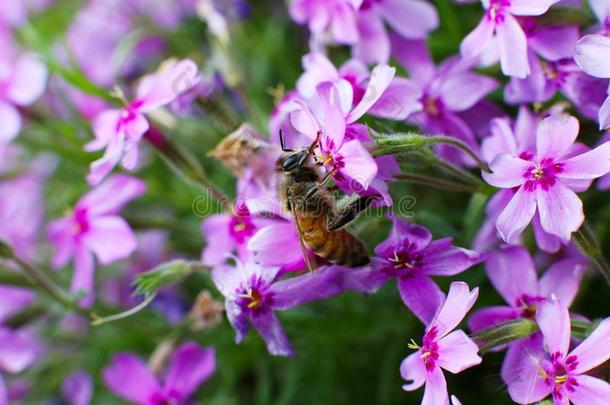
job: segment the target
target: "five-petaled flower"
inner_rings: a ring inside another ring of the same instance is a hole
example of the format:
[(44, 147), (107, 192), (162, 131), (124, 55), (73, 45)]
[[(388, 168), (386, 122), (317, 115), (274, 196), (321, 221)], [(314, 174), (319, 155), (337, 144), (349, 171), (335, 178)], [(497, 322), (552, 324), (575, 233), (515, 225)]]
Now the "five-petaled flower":
[(576, 405), (599, 405), (606, 404), (610, 395), (610, 385), (606, 381), (584, 374), (590, 370), (607, 361), (610, 357), (610, 318), (604, 319), (590, 335), (569, 353), (571, 333), (570, 317), (567, 309), (560, 300), (553, 299), (539, 304), (536, 319), (543, 337), (545, 350), (528, 348), (527, 353), (521, 353), (520, 363), (508, 387), (509, 394), (514, 401), (521, 404), (527, 404), (540, 401), (550, 394), (556, 405), (572, 402)]
[(411, 382), (402, 386), (404, 390), (410, 391), (418, 388), (425, 384), (425, 390), (421, 405), (449, 405), (449, 400), (446, 382), (442, 369), (446, 370), (454, 374), (481, 363), (482, 359), (478, 354), (478, 346), (461, 330), (451, 331), (458, 325), (475, 302), (478, 296), (478, 288), (474, 288), (471, 292), (465, 282), (452, 282), (447, 297), (439, 309), (434, 319), (426, 329), (421, 346), (412, 340), (408, 347), (418, 350), (404, 359), (400, 367), (400, 372), (403, 379)]
[(502, 188), (517, 188), (516, 192), (497, 219), (496, 226), (503, 239), (510, 243), (518, 237), (538, 210), (542, 229), (565, 240), (569, 240), (572, 233), (578, 229), (584, 220), (582, 203), (573, 189), (581, 190), (583, 184), (610, 172), (610, 142), (605, 143), (587, 152), (573, 156), (570, 153), (579, 131), (579, 123), (576, 118), (562, 114), (545, 118), (538, 127), (536, 137), (536, 153), (523, 153), (518, 156), (508, 153), (499, 154), (489, 165), (493, 173), (483, 173), (483, 177), (489, 184)]

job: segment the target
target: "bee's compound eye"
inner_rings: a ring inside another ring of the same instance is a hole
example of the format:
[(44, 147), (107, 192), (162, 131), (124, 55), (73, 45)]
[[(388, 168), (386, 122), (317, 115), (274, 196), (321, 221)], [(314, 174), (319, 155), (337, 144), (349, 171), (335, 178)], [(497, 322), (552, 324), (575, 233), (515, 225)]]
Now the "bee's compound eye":
[(299, 151), (299, 152), (291, 154), (285, 157), (281, 168), (285, 171), (290, 171), (295, 169), (303, 164), (306, 157), (306, 151)]

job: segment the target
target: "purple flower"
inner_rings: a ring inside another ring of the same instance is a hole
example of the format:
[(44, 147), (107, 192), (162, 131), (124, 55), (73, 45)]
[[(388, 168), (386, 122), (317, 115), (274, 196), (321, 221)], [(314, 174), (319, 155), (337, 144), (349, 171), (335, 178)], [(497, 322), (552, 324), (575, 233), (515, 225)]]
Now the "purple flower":
[(289, 309), (316, 300), (322, 300), (343, 292), (342, 283), (344, 268), (337, 266), (330, 266), (319, 269), (312, 273), (276, 281), (276, 277), (279, 271), (279, 267), (271, 268), (265, 268), (253, 262), (243, 264), (238, 261), (235, 266), (224, 265), (215, 267), (212, 272), (212, 278), (217, 288), (225, 297), (225, 308), (228, 319), (236, 333), (236, 343), (240, 343), (248, 332), (250, 322), (259, 333), (265, 342), (268, 350), (271, 355), (290, 356), (294, 354), (292, 347), (274, 311)]
[(35, 102), (44, 93), (48, 74), (46, 67), (36, 56), (30, 53), (24, 53), (20, 55), (13, 55), (14, 51), (6, 55), (0, 50), (0, 123), (0, 144), (4, 144), (13, 140), (20, 133), (22, 126), (22, 119), (18, 108), (28, 106)]
[(602, 380), (586, 375), (586, 372), (610, 359), (610, 345), (607, 344), (610, 339), (610, 318), (604, 319), (594, 331), (581, 343), (568, 354), (571, 331), (570, 319), (567, 308), (558, 299), (539, 303), (536, 319), (543, 337), (545, 350), (523, 352), (517, 378), (510, 382), (508, 390), (511, 397), (516, 403), (527, 404), (537, 402), (551, 394), (556, 405), (571, 402), (575, 404), (605, 404), (610, 396), (610, 384)]
[(530, 0), (481, 0), (486, 11), (484, 17), (476, 28), (462, 40), (460, 51), (463, 57), (468, 59), (477, 57), (484, 52), (493, 40), (497, 41), (502, 71), (506, 75), (523, 78), (530, 74), (527, 53), (528, 43), (526, 35), (515, 16), (536, 16), (544, 14), (549, 8), (560, 0), (541, 0), (534, 2)]
[(372, 260), (371, 284), (379, 285), (393, 278), (397, 280), (399, 292), (404, 303), (425, 325), (430, 323), (444, 299), (444, 294), (430, 276), (450, 276), (461, 273), (470, 267), (482, 261), (483, 257), (476, 252), (452, 246), (452, 238), (445, 238), (433, 241), (431, 233), (424, 227), (412, 224), (394, 217), (392, 230), (388, 238), (375, 248), (376, 257)]
[(64, 398), (68, 401), (70, 405), (90, 405), (93, 393), (93, 383), (90, 375), (84, 371), (77, 371), (66, 378), (62, 385), (62, 393)]
[(202, 261), (205, 265), (214, 266), (224, 263), (234, 252), (239, 259), (245, 261), (249, 258), (248, 243), (252, 236), (260, 229), (275, 222), (272, 219), (261, 217), (251, 214), (246, 204), (242, 201), (237, 201), (234, 213), (212, 215), (204, 220), (202, 226), (202, 232), (207, 243), (202, 252)]
[[(598, 189), (602, 190), (606, 190), (610, 189), (610, 174), (607, 174), (602, 177), (599, 180), (597, 184)], [(602, 144), (610, 141), (610, 133), (606, 133), (606, 135), (604, 135), (600, 141), (600, 144)]]
[(446, 381), (442, 369), (446, 370), (454, 374), (481, 363), (482, 359), (478, 354), (478, 347), (462, 330), (452, 331), (461, 321), (473, 305), (478, 297), (478, 288), (474, 288), (471, 292), (465, 282), (452, 282), (447, 298), (439, 308), (436, 315), (426, 330), (420, 346), (413, 341), (409, 344), (409, 348), (418, 350), (404, 359), (400, 367), (400, 372), (403, 379), (411, 382), (402, 386), (404, 390), (411, 391), (417, 389), (425, 383), (425, 390), (421, 405), (449, 405)]
[(509, 243), (519, 236), (538, 211), (541, 225), (544, 231), (565, 240), (569, 240), (572, 232), (576, 231), (584, 220), (582, 203), (574, 191), (574, 186), (579, 190), (584, 181), (589, 181), (610, 172), (610, 141), (590, 151), (570, 157), (569, 153), (578, 134), (579, 124), (575, 118), (564, 114), (559, 114), (545, 119), (539, 124), (536, 136), (536, 154), (527, 154), (503, 153), (495, 157), (490, 166), (493, 173), (483, 173), (483, 177), (489, 184), (506, 189), (517, 188), (516, 192), (497, 219), (496, 226), (503, 239)]
[[(423, 41), (408, 41), (398, 37), (393, 37), (393, 51), (395, 56), (410, 73), (410, 79), (395, 80), (384, 97), (395, 95), (395, 99), (402, 107), (399, 111), (416, 112), (409, 117), (409, 121), (419, 126), (425, 133), (433, 135), (447, 135), (454, 136), (468, 145), (474, 150), (478, 149), (476, 137), (467, 122), (459, 114), (471, 108), (498, 87), (498, 82), (494, 79), (471, 72), (469, 64), (455, 58), (449, 59), (436, 67)], [(474, 165), (474, 160), (455, 148), (443, 146), (437, 150), (446, 159), (458, 164)], [(415, 99), (419, 108), (415, 109), (410, 107)], [(374, 108), (372, 114), (378, 111)]]
[(356, 11), (363, 0), (294, 0), (290, 5), (290, 14), (293, 20), (300, 24), (306, 24), (316, 40), (320, 40), (324, 36), (329, 36), (336, 44), (355, 44), (358, 40), (358, 32), (356, 24)]
[(384, 24), (385, 21), (396, 32), (405, 38), (412, 39), (425, 39), (429, 33), (437, 28), (439, 23), (438, 15), (434, 6), (423, 0), (363, 0), (357, 18), (357, 26), (359, 34), (359, 40), (353, 47), (353, 55), (366, 63), (387, 63), (390, 57), (390, 39)]
[[(576, 47), (576, 54), (574, 58), (577, 64), (588, 74), (595, 77), (604, 78), (610, 78), (610, 38), (601, 35), (591, 34), (583, 37), (578, 43)], [(600, 129), (610, 128), (610, 95), (599, 110), (599, 117)]]
[[(489, 254), (486, 264), (487, 274), (491, 282), (509, 306), (496, 306), (478, 310), (471, 316), (468, 323), (470, 328), (475, 331), (493, 326), (509, 320), (522, 318), (533, 319), (539, 303), (553, 296), (560, 299), (568, 306), (572, 303), (578, 291), (579, 284), (584, 270), (584, 261), (576, 259), (566, 259), (556, 262), (546, 271), (542, 277), (538, 280), (533, 261), (525, 248), (518, 246), (504, 246), (499, 250)], [(520, 280), (516, 284), (514, 280)]]
[(190, 60), (184, 60), (177, 62), (169, 62), (163, 65), (160, 72), (144, 77), (138, 86), (136, 98), (122, 109), (106, 110), (98, 115), (93, 124), (93, 128), (96, 139), (85, 146), (86, 151), (97, 151), (105, 148), (105, 152), (102, 158), (92, 163), (87, 179), (91, 185), (99, 184), (108, 173), (120, 162), (125, 169), (133, 171), (138, 161), (138, 144), (144, 134), (149, 129), (149, 124), (144, 114), (172, 102), (183, 92), (188, 90), (197, 83), (198, 74), (196, 65)]
[(367, 190), (377, 173), (377, 165), (370, 154), (359, 140), (346, 140), (346, 130), (349, 125), (354, 123), (376, 103), (390, 83), (396, 70), (386, 65), (379, 65), (373, 69), (369, 83), (361, 100), (357, 105), (353, 106), (354, 95), (352, 86), (346, 81), (341, 81), (346, 85), (336, 86), (329, 82), (325, 82), (318, 86), (318, 100), (312, 101), (308, 107), (302, 103), (298, 104), (295, 111), (291, 113), (290, 118), (295, 129), (312, 140), (319, 139), (316, 151), (316, 160), (339, 181), (351, 181), (361, 186), (361, 190)]
[(203, 348), (193, 342), (186, 342), (177, 348), (171, 357), (167, 372), (162, 384), (145, 363), (136, 356), (130, 353), (121, 353), (114, 356), (111, 364), (103, 369), (103, 378), (106, 385), (119, 397), (139, 405), (161, 405), (169, 403), (186, 404), (189, 397), (193, 394), (200, 384), (209, 378), (215, 370), (215, 353), (213, 348)]
[(8, 405), (11, 398), (11, 394), (7, 389), (4, 384), (1, 372), (7, 372), (12, 374), (16, 374), (21, 372), (31, 365), (36, 360), (40, 353), (41, 349), (39, 342), (34, 339), (27, 331), (17, 331), (1, 326), (0, 327), (0, 405)]
[(32, 304), (36, 297), (33, 291), (23, 288), (0, 284), (0, 325), (12, 316), (20, 312), (31, 304)]
[(85, 291), (86, 295), (80, 303), (84, 306), (91, 305), (93, 301), (94, 263), (93, 254), (104, 265), (126, 258), (134, 251), (137, 245), (135, 235), (125, 220), (117, 215), (118, 211), (127, 203), (144, 193), (146, 186), (144, 182), (132, 177), (121, 175), (115, 175), (82, 197), (77, 203), (72, 214), (64, 218), (53, 221), (49, 226), (49, 232), (48, 236), (55, 249), (55, 254), (53, 258), (53, 267), (59, 268), (67, 264), (70, 259), (74, 257), (74, 272), (71, 288), (71, 292)]

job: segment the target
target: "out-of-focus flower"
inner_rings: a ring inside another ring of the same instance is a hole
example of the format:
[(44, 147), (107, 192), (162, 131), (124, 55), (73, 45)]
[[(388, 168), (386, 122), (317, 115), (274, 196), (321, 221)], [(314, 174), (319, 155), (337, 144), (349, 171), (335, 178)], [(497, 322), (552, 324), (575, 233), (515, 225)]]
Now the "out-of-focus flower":
[(145, 363), (138, 357), (130, 353), (121, 353), (114, 356), (111, 364), (103, 370), (103, 378), (106, 385), (119, 397), (139, 405), (157, 405), (167, 403), (187, 403), (188, 399), (202, 383), (210, 377), (215, 369), (215, 353), (213, 348), (203, 348), (193, 342), (186, 342), (177, 348), (171, 358), (167, 373), (162, 380), (162, 384)]
[(290, 356), (294, 354), (292, 347), (274, 311), (289, 309), (311, 301), (325, 299), (338, 294), (342, 292), (341, 278), (344, 272), (344, 268), (337, 266), (330, 266), (316, 270), (314, 274), (305, 274), (279, 281), (275, 281), (280, 268), (265, 268), (253, 262), (244, 263), (237, 262), (235, 266), (225, 265), (218, 266), (212, 270), (212, 278), (217, 288), (225, 297), (225, 309), (228, 319), (236, 333), (236, 342), (240, 343), (247, 333), (250, 321), (266, 343), (268, 351), (273, 355)]
[(67, 400), (70, 405), (89, 405), (91, 402), (93, 394), (93, 383), (90, 375), (84, 371), (77, 371), (66, 378), (62, 385), (62, 391), (63, 397)]
[(384, 20), (396, 32), (406, 39), (425, 39), (429, 33), (437, 28), (439, 23), (438, 15), (434, 6), (426, 1), (422, 0), (364, 0), (361, 5), (357, 17), (357, 24), (359, 35), (359, 39), (353, 49), (354, 56), (367, 63), (387, 63), (390, 57), (390, 41), (388, 33), (384, 25)]
[(332, 42), (339, 44), (348, 45), (355, 44), (358, 40), (358, 31), (356, 23), (356, 11), (364, 0), (293, 0), (290, 5), (290, 15), (298, 24), (307, 24), (312, 34), (319, 38), (329, 37)]
[(538, 16), (546, 13), (549, 8), (560, 0), (542, 0), (534, 2), (527, 0), (481, 0), (485, 11), (483, 18), (477, 27), (462, 40), (460, 51), (463, 57), (468, 59), (477, 57), (483, 53), (493, 40), (497, 41), (502, 71), (506, 75), (523, 78), (530, 74), (530, 69), (527, 55), (528, 41), (524, 31), (515, 16)]
[(88, 177), (89, 183), (93, 185), (99, 184), (103, 179), (119, 162), (128, 170), (133, 170), (138, 163), (138, 144), (142, 137), (149, 127), (149, 123), (144, 114), (172, 102), (182, 93), (196, 84), (198, 79), (198, 73), (196, 65), (190, 60), (170, 61), (163, 65), (158, 73), (146, 76), (142, 79), (138, 87), (135, 99), (122, 109), (114, 109), (105, 111), (99, 114), (92, 125), (96, 139), (86, 145), (86, 151), (97, 151), (105, 148), (105, 152), (102, 158), (92, 163)]
[(193, 323), (193, 329), (199, 331), (209, 329), (215, 327), (222, 321), (223, 305), (212, 297), (209, 291), (205, 290), (199, 293), (190, 311), (189, 316)]
[(0, 325), (12, 316), (18, 313), (30, 305), (35, 300), (35, 296), (34, 292), (28, 289), (6, 285), (0, 285)]
[(125, 204), (143, 194), (146, 187), (145, 183), (138, 179), (122, 175), (115, 175), (83, 196), (77, 203), (72, 214), (64, 218), (53, 221), (49, 226), (48, 238), (55, 248), (55, 254), (53, 258), (53, 267), (58, 268), (64, 266), (74, 256), (74, 272), (71, 288), (72, 292), (84, 291), (87, 295), (81, 300), (81, 305), (87, 306), (92, 304), (94, 297), (94, 254), (102, 265), (126, 258), (137, 248), (137, 242), (134, 234), (125, 220), (116, 215)]
[[(400, 110), (409, 110), (415, 114), (410, 114), (409, 121), (419, 126), (425, 134), (454, 136), (476, 151), (478, 147), (477, 139), (467, 122), (459, 114), (470, 109), (500, 85), (495, 79), (471, 72), (469, 64), (456, 58), (449, 59), (436, 67), (423, 41), (410, 41), (394, 36), (392, 46), (394, 55), (410, 73), (410, 79), (403, 79), (399, 86), (394, 89), (392, 84), (388, 91), (401, 96), (394, 99), (401, 104)], [(440, 155), (453, 163), (473, 166), (475, 162), (471, 158), (455, 147), (442, 146), (437, 149)], [(412, 102), (406, 105), (398, 100), (404, 100), (407, 94), (418, 101), (419, 108), (414, 111), (408, 107)]]
[[(610, 38), (602, 35), (594, 34), (584, 36), (577, 44), (576, 49), (576, 54), (574, 58), (577, 64), (588, 74), (595, 77), (604, 78), (610, 78)], [(599, 117), (600, 129), (610, 128), (610, 97), (609, 95), (599, 110)]]
[(536, 319), (544, 340), (544, 351), (541, 345), (538, 351), (529, 350), (522, 354), (517, 377), (509, 383), (508, 392), (514, 401), (521, 404), (527, 404), (540, 401), (551, 394), (555, 404), (605, 404), (610, 396), (610, 384), (600, 379), (589, 376), (586, 372), (606, 362), (610, 357), (610, 347), (607, 343), (610, 339), (610, 318), (604, 319), (594, 331), (581, 343), (569, 353), (571, 332), (570, 317), (567, 309), (559, 299), (539, 303)]
[(451, 238), (445, 238), (433, 241), (431, 233), (424, 227), (411, 224), (401, 219), (394, 218), (392, 230), (388, 238), (375, 248), (376, 257), (372, 259), (372, 270), (369, 285), (379, 285), (391, 279), (396, 278), (401, 298), (407, 307), (426, 325), (430, 323), (444, 299), (444, 294), (430, 276), (451, 276), (462, 272), (483, 260), (483, 256), (476, 252), (453, 246)]
[(576, 118), (562, 114), (545, 118), (538, 127), (536, 138), (536, 153), (520, 156), (515, 153), (503, 153), (495, 157), (490, 166), (493, 173), (483, 173), (483, 177), (489, 184), (506, 189), (518, 188), (516, 192), (497, 219), (496, 226), (503, 239), (509, 243), (519, 236), (538, 211), (541, 225), (543, 230), (564, 240), (569, 240), (572, 232), (576, 231), (584, 220), (582, 203), (572, 188), (580, 189), (584, 183), (610, 172), (610, 141), (590, 151), (573, 156), (569, 155), (579, 131), (579, 123)]
[[(610, 189), (610, 174), (608, 174), (603, 176), (598, 180), (597, 187), (601, 190), (606, 190)], [(606, 133), (600, 140), (600, 144), (602, 144), (610, 141), (610, 133)]]
[(0, 144), (7, 143), (14, 139), (22, 129), (22, 119), (18, 108), (28, 106), (35, 102), (44, 92), (48, 74), (46, 67), (35, 54), (25, 53), (18, 55), (14, 52), (6, 55), (0, 50), (0, 123)]
[[(28, 367), (35, 362), (40, 353), (41, 349), (40, 343), (32, 337), (30, 333), (26, 331), (16, 331), (0, 325), (0, 372), (5, 372), (15, 374), (22, 372)], [(3, 381), (2, 375), (0, 373), (0, 404), (5, 405), (9, 404), (10, 395)]]
[(413, 341), (408, 346), (417, 351), (404, 359), (400, 367), (400, 372), (403, 379), (411, 382), (402, 386), (404, 390), (411, 391), (417, 389), (425, 384), (425, 390), (422, 404), (429, 405), (449, 405), (449, 399), (443, 369), (455, 374), (481, 363), (482, 359), (478, 354), (478, 347), (462, 330), (452, 331), (459, 324), (478, 298), (478, 288), (474, 288), (471, 292), (465, 282), (452, 282), (446, 299), (440, 306), (436, 315), (428, 327), (423, 337), (421, 347)]
[(47, 178), (54, 170), (56, 163), (56, 159), (49, 155), (41, 155), (31, 158), (22, 150), (12, 145), (0, 145), (0, 174), (8, 177), (0, 181), (0, 237), (9, 242), (17, 256), (27, 260), (33, 259), (37, 251), (41, 228), (44, 217), (43, 193)]

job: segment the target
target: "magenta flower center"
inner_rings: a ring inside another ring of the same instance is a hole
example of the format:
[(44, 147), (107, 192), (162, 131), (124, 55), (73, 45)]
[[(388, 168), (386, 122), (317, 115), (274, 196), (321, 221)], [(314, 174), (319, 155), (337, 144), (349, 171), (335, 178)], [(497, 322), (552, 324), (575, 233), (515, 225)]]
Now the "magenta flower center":
[(578, 360), (576, 356), (572, 355), (564, 359), (564, 355), (559, 352), (551, 354), (551, 361), (547, 362), (543, 365), (538, 365), (538, 373), (545, 381), (545, 383), (551, 391), (555, 399), (561, 400), (565, 394), (565, 391), (573, 392), (578, 383), (572, 372), (578, 364)]
[(248, 240), (254, 234), (256, 230), (256, 226), (254, 225), (249, 217), (239, 216), (237, 215), (232, 217), (229, 226), (229, 232), (232, 237), (237, 243), (241, 244)]
[(429, 331), (424, 334), (422, 347), (419, 347), (412, 339), (408, 346), (410, 349), (420, 350), (420, 357), (424, 363), (427, 371), (433, 371), (439, 358), (439, 348), (438, 344), (436, 340), (438, 333), (436, 326), (433, 326)]
[(524, 294), (518, 298), (516, 305), (521, 311), (521, 317), (529, 319), (534, 319), (537, 310), (537, 306), (543, 299), (542, 297), (534, 296), (529, 296)]
[(360, 10), (367, 10), (374, 6), (374, 5), (382, 2), (384, 0), (364, 0), (360, 7)]
[(319, 153), (314, 156), (314, 159), (318, 165), (323, 166), (327, 171), (332, 173), (338, 181), (344, 178), (339, 171), (345, 166), (344, 156), (337, 152), (337, 149), (334, 140), (324, 135), (321, 140), (318, 149)]
[(524, 174), (526, 181), (524, 185), (527, 191), (534, 191), (537, 187), (541, 187), (545, 191), (554, 185), (556, 181), (556, 175), (563, 171), (563, 163), (555, 163), (551, 158), (547, 158), (539, 162), (531, 162), (531, 165)]
[(427, 95), (424, 95), (421, 100), (423, 107), (423, 111), (427, 114), (433, 117), (437, 117), (443, 114), (444, 107), (442, 101), (438, 98)]
[(262, 310), (273, 302), (273, 294), (267, 290), (267, 285), (262, 278), (256, 276), (252, 276), (245, 285), (238, 289), (237, 294), (238, 299), (237, 302), (238, 306), (244, 311), (249, 312), (254, 312)]
[(414, 257), (407, 252), (394, 250), (393, 255), (387, 258), (391, 265), (393, 269), (397, 270), (401, 273), (406, 273), (411, 271), (415, 269), (419, 261), (419, 257), (416, 256)]
[(366, 88), (365, 88), (358, 83), (357, 77), (353, 75), (346, 75), (342, 78), (346, 80), (351, 84), (353, 94), (352, 107), (360, 103), (366, 92)]
[[(489, 0), (486, 7), (487, 11), (486, 12), (486, 16), (492, 21), (496, 23), (502, 23), (505, 17), (504, 15), (505, 11), (511, 4), (510, 0)], [(484, 6), (486, 5), (486, 1), (484, 0)]]
[(87, 210), (82, 208), (77, 208), (74, 213), (73, 218), (73, 227), (72, 231), (75, 236), (79, 236), (88, 232), (89, 228), (90, 228)]

